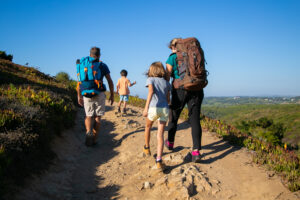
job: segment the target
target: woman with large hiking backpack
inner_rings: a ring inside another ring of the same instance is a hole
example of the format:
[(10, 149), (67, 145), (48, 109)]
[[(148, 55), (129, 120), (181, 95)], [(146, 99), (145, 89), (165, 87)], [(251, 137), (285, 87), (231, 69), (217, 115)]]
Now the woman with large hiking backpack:
[(169, 124), (168, 138), (165, 142), (165, 146), (170, 150), (173, 150), (176, 131), (177, 131), (177, 125), (180, 114), (187, 103), (189, 120), (191, 127), (193, 145), (193, 149), (191, 153), (193, 162), (200, 162), (201, 158), (200, 152), (201, 148), (201, 144), (202, 130), (200, 122), (200, 113), (202, 101), (204, 97), (203, 89), (207, 84), (207, 72), (205, 69), (205, 62), (204, 53), (199, 42), (196, 38), (188, 38), (184, 39), (176, 38), (170, 41), (169, 47), (172, 51), (172, 53), (169, 57), (166, 62), (167, 80), (169, 81), (172, 76), (172, 96), (170, 108), (171, 114)]

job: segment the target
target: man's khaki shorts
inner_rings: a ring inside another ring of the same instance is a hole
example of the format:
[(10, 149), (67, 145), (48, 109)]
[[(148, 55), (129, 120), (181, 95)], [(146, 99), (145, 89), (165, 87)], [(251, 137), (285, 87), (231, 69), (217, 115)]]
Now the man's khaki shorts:
[(87, 114), (85, 115), (89, 117), (98, 116), (103, 116), (105, 112), (105, 104), (106, 96), (104, 92), (102, 92), (97, 95), (91, 98), (83, 97), (85, 113)]

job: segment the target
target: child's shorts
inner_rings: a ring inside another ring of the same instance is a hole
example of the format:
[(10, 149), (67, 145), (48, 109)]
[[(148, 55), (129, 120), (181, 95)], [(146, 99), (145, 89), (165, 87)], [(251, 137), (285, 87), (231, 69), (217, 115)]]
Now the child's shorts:
[(85, 115), (89, 117), (98, 116), (103, 116), (105, 112), (105, 102), (106, 96), (104, 92), (102, 92), (97, 95), (93, 97), (89, 98), (85, 97), (83, 97), (85, 113), (87, 114)]
[(129, 96), (130, 95), (120, 95), (120, 101), (123, 101), (128, 102)]
[(150, 107), (148, 111), (148, 119), (151, 121), (157, 121), (155, 120), (163, 121), (167, 122), (169, 118), (169, 108), (164, 108), (154, 107)]

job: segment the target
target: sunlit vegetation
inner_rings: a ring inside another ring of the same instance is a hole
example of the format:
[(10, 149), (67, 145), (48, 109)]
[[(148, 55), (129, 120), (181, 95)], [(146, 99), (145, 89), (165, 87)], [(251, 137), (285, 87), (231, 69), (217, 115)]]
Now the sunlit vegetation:
[(74, 122), (76, 97), (76, 92), (71, 82), (62, 82), (31, 67), (26, 67), (15, 64), (7, 60), (0, 59), (0, 105), (1, 109), (0, 114), (0, 194), (8, 191), (12, 191), (8, 188), (15, 184), (21, 183), (24, 178), (33, 172), (35, 173), (47, 167), (54, 155), (49, 146), (52, 138), (56, 135), (60, 134), (63, 129), (72, 126)]
[[(296, 147), (300, 144), (300, 104), (277, 104), (265, 105), (249, 104), (244, 105), (237, 105), (217, 106), (203, 105), (202, 110), (203, 114), (211, 118), (220, 120), (224, 121), (229, 124), (235, 125), (237, 127), (241, 127), (241, 123), (246, 122), (250, 122), (249, 126), (253, 125), (254, 120), (258, 120), (262, 118), (267, 118), (273, 121), (272, 124), (281, 124), (285, 129), (284, 134), (282, 140), (285, 143), (292, 145)], [(251, 126), (251, 133), (256, 135), (259, 130), (259, 127), (255, 127)], [(256, 129), (256, 131), (253, 130)]]
[[(235, 127), (227, 124), (219, 120), (215, 120), (204, 116), (201, 122), (204, 128), (212, 132), (216, 132), (220, 137), (222, 137), (226, 140), (235, 145), (244, 146), (250, 150), (254, 151), (253, 156), (253, 161), (258, 164), (264, 165), (268, 168), (275, 171), (282, 176), (284, 182), (288, 187), (292, 191), (296, 191), (300, 189), (300, 154), (294, 150), (290, 150), (287, 144), (282, 144), (279, 140), (282, 135), (283, 128), (281, 124), (273, 124), (272, 120), (264, 119), (259, 120), (255, 122), (252, 121), (248, 122), (244, 122), (248, 125), (243, 125), (243, 127), (247, 127), (250, 123), (258, 123), (254, 126), (258, 126), (261, 128), (266, 130), (260, 135), (256, 136), (251, 133), (248, 128), (243, 132)], [(272, 127), (271, 130), (276, 132), (272, 134), (268, 132), (268, 128)]]

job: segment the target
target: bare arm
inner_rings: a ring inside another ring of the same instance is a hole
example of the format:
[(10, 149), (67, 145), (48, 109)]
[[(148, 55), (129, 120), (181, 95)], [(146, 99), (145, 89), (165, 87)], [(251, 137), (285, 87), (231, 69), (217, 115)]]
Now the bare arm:
[(132, 84), (129, 79), (128, 82), (127, 82), (129, 87), (130, 87), (136, 84), (136, 82), (135, 80)]
[(134, 83), (129, 82), (129, 85), (130, 87), (136, 84), (136, 81), (132, 82)]
[(170, 64), (166, 64), (166, 80), (169, 81), (170, 81), (170, 79), (172, 72), (173, 68)]
[(167, 100), (168, 104), (172, 103), (170, 101), (170, 91), (168, 91), (167, 96)]
[(143, 113), (143, 116), (146, 117), (147, 117), (148, 113), (149, 105), (153, 95), (153, 86), (154, 85), (150, 84), (148, 86), (148, 94), (147, 99)]
[(116, 91), (118, 94), (120, 86), (119, 84), (119, 80), (116, 87)]
[(114, 87), (113, 82), (111, 78), (110, 74), (106, 74), (105, 76), (107, 80), (109, 87), (110, 91), (110, 95), (109, 99), (111, 103), (111, 106), (113, 104), (114, 100)]
[(79, 83), (77, 83), (77, 90), (78, 104), (81, 106), (83, 106), (83, 96), (81, 95), (80, 86), (79, 88)]

